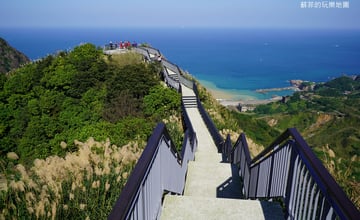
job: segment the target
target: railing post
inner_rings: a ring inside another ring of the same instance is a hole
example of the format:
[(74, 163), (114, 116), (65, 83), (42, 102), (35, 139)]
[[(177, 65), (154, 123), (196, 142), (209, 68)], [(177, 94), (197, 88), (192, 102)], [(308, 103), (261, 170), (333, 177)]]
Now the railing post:
[(231, 160), (231, 149), (232, 147), (230, 135), (228, 134), (224, 143), (223, 144), (222, 149), (223, 161), (226, 162), (231, 162), (229, 163), (233, 162)]
[(295, 217), (289, 212), (293, 212), (295, 206), (291, 200), (293, 195), (292, 194), (292, 190), (294, 186), (294, 171), (297, 154), (295, 151), (295, 149), (294, 145), (296, 144), (295, 141), (292, 141), (290, 149), (291, 153), (290, 158), (289, 170), (286, 187), (285, 196), (284, 201), (285, 199), (285, 206), (286, 208), (285, 217), (291, 219)]
[(269, 182), (267, 195), (268, 199), (270, 196), (272, 184), (272, 179), (274, 168), (274, 160), (275, 156), (273, 155), (271, 158), (270, 169), (269, 180), (268, 180)]

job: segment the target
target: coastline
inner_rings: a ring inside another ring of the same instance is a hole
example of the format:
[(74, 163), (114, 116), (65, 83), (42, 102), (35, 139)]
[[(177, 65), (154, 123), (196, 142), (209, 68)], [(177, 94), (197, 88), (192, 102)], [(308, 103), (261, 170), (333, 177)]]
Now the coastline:
[(209, 81), (203, 80), (199, 80), (202, 85), (218, 100), (238, 101), (253, 100), (258, 100), (260, 99), (253, 94), (252, 95), (253, 92), (245, 90), (230, 90), (218, 88), (214, 83)]
[[(258, 90), (254, 91), (240, 90), (227, 90), (219, 88), (213, 83), (208, 81), (200, 80), (200, 82), (212, 95), (220, 104), (227, 107), (227, 106), (250, 105), (255, 105), (266, 104), (271, 102), (280, 101), (282, 98), (282, 96), (276, 96), (269, 98), (262, 99), (258, 97), (262, 95), (263, 95), (265, 89), (259, 90), (263, 92), (258, 92), (260, 91)], [(294, 88), (292, 87), (287, 87), (283, 88), (279, 88), (269, 89), (265, 90), (266, 91), (276, 91), (289, 90), (289, 88)], [(257, 93), (257, 96), (253, 95)]]

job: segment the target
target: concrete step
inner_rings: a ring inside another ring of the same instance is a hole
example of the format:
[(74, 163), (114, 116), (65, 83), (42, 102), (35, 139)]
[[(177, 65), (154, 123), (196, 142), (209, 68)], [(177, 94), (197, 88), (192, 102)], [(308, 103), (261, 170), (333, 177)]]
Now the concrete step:
[(223, 160), (222, 155), (218, 153), (217, 154), (217, 150), (214, 146), (214, 148), (210, 150), (211, 149), (203, 149), (205, 148), (200, 149), (198, 148), (195, 154), (195, 159), (197, 163), (221, 163)]
[(179, 80), (179, 79), (177, 71), (175, 71), (167, 67), (165, 67), (170, 77), (172, 77), (172, 78), (177, 80), (178, 82)]
[(179, 82), (179, 79), (177, 75), (169, 75), (170, 79), (171, 78), (177, 82)]
[(185, 86), (182, 86), (182, 95), (185, 96), (195, 96), (195, 94), (193, 90)]
[(231, 165), (227, 163), (213, 163), (205, 162), (189, 161), (188, 168), (185, 185), (184, 194), (186, 196), (190, 196), (220, 198), (242, 198), (241, 187), (240, 179), (233, 178), (232, 172)]
[(230, 219), (249, 219), (253, 220), (262, 219), (285, 219), (280, 206), (278, 203), (250, 200), (226, 199), (200, 197), (176, 196), (166, 195), (163, 203), (161, 217), (162, 220), (175, 220), (179, 219), (196, 220), (205, 219), (209, 220)]
[(185, 108), (195, 108), (199, 107), (197, 105), (197, 100), (196, 96), (184, 96), (183, 95), (182, 100), (184, 104)]

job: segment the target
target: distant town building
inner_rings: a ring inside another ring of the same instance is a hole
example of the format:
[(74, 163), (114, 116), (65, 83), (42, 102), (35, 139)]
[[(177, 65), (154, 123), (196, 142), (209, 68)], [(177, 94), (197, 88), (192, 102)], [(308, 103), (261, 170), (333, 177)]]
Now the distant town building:
[(239, 111), (241, 112), (254, 111), (256, 107), (253, 105), (247, 105), (239, 104), (238, 107)]
[(290, 96), (282, 96), (282, 98), (281, 102), (285, 104), (286, 103), (290, 100)]

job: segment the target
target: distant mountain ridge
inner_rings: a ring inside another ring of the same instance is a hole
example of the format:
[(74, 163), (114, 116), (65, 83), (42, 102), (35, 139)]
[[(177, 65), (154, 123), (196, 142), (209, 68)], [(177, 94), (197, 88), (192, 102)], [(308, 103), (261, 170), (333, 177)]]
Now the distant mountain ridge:
[(1, 38), (0, 39), (0, 73), (6, 73), (13, 69), (15, 69), (21, 66), (21, 65), (30, 61), (30, 59), (25, 55), (11, 46), (9, 45), (7, 41)]

